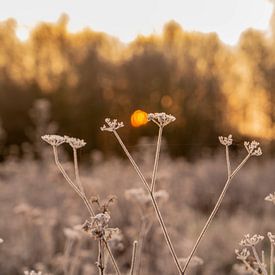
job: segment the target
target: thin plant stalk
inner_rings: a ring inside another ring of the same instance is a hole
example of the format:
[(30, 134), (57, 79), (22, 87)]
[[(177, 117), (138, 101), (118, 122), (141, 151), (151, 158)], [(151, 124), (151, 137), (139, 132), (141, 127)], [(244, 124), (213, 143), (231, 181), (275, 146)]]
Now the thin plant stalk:
[[(74, 147), (74, 161), (75, 173), (77, 184), (77, 185), (73, 182), (61, 164), (59, 160), (58, 155), (57, 146), (52, 146), (54, 155), (55, 162), (58, 168), (66, 180), (74, 190), (80, 197), (84, 202), (91, 216), (95, 216), (95, 214), (91, 205), (85, 194), (84, 189), (82, 185), (80, 180), (78, 164), (77, 159), (76, 149)], [(104, 275), (104, 247), (106, 246), (108, 252), (112, 260), (112, 262), (116, 271), (117, 275), (121, 275), (121, 274), (118, 267), (114, 257), (108, 244), (106, 240), (102, 239), (104, 240), (99, 240), (98, 249), (99, 247), (98, 262), (98, 263), (100, 275)], [(82, 191), (80, 190), (82, 187)], [(78, 185), (79, 187), (76, 186)]]
[(57, 147), (55, 146), (53, 146), (53, 150), (54, 154), (55, 162), (60, 171), (66, 180), (71, 186), (74, 190), (80, 197), (84, 202), (91, 216), (95, 216), (95, 214), (90, 203), (85, 194), (82, 193), (79, 189), (73, 182), (64, 169), (59, 160), (58, 156)]
[(150, 192), (150, 187), (142, 173), (134, 160), (126, 147), (121, 139), (119, 135), (116, 131), (113, 131), (114, 134), (122, 148), (130, 161), (135, 170), (143, 183), (148, 191)]
[(258, 275), (262, 275), (260, 273), (253, 269), (249, 263), (247, 261), (243, 260), (242, 261), (248, 270), (252, 272), (252, 274)]
[(98, 259), (97, 264), (99, 272), (100, 275), (104, 275), (104, 246), (102, 246), (102, 240), (99, 240), (98, 243)]
[(150, 187), (142, 173), (134, 160), (126, 147), (120, 137), (116, 131), (113, 131), (117, 139), (125, 153), (129, 159), (135, 170), (139, 176), (141, 180), (145, 186), (149, 194), (157, 217), (161, 227), (167, 244), (174, 261), (178, 270), (179, 274), (183, 274), (182, 269), (180, 265), (179, 260), (177, 256), (174, 248), (170, 238), (165, 224), (160, 211), (157, 203), (154, 196), (154, 193), (152, 192)]
[(81, 192), (84, 194), (84, 189), (82, 183), (80, 179), (79, 170), (78, 162), (77, 153), (77, 149), (75, 148), (73, 148), (74, 163), (74, 167), (75, 171), (76, 182)]
[(264, 266), (263, 265), (263, 264), (260, 259), (256, 249), (254, 245), (251, 246), (253, 247), (251, 247), (256, 260), (259, 267), (263, 273), (263, 274), (267, 275), (267, 272)]
[(139, 242), (135, 241), (134, 240), (133, 245), (132, 257), (131, 262), (131, 267), (129, 275), (134, 275), (135, 266), (136, 260), (137, 249), (138, 243)]
[(274, 247), (272, 243), (271, 244), (270, 260), (270, 275), (274, 275)]
[[(222, 191), (214, 208), (209, 217), (200, 234), (197, 240), (196, 241), (194, 246), (183, 269), (183, 274), (185, 273), (190, 262), (199, 244), (207, 230), (217, 212), (220, 206), (228, 188), (230, 184), (232, 179), (241, 168), (247, 161), (250, 158), (251, 154), (248, 154), (234, 171), (229, 175), (227, 180)], [(228, 170), (229, 172), (229, 167)]]
[(121, 273), (114, 257), (107, 241), (105, 240), (103, 240), (104, 243), (108, 252), (112, 262), (117, 275), (121, 275)]
[(226, 159), (227, 167), (228, 177), (230, 177), (231, 173), (231, 167), (229, 153), (229, 146), (226, 146)]
[(156, 177), (157, 173), (158, 166), (160, 153), (161, 143), (163, 128), (162, 126), (159, 126), (159, 130), (157, 143), (156, 152), (155, 158), (153, 171), (151, 183), (151, 192), (154, 192), (155, 188)]

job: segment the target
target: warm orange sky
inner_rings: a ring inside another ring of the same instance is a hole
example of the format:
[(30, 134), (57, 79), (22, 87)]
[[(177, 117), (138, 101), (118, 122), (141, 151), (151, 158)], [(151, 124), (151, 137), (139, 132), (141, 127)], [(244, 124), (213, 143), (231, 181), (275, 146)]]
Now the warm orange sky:
[(267, 0), (194, 0), (190, 1), (184, 0), (141, 0), (137, 1), (125, 0), (102, 0), (98, 1), (90, 0), (46, 0), (48, 1), (26, 0), (22, 1), (14, 0), (2, 1), (0, 12), (0, 20), (4, 20), (10, 17), (14, 18), (18, 21), (19, 25), (18, 33), (21, 38), (25, 38), (29, 29), (39, 21), (56, 21), (61, 13), (67, 13), (70, 18), (69, 28), (73, 31), (77, 31), (86, 26), (88, 26), (97, 31), (103, 31), (120, 38), (123, 42), (128, 42), (134, 39), (137, 34), (148, 34), (154, 32), (160, 32), (164, 23), (172, 19), (176, 20), (179, 23), (187, 30), (195, 30), (205, 32), (217, 32), (223, 41), (230, 44), (235, 44), (243, 30), (251, 27), (264, 30), (268, 30), (268, 25), (272, 10), (272, 4)]

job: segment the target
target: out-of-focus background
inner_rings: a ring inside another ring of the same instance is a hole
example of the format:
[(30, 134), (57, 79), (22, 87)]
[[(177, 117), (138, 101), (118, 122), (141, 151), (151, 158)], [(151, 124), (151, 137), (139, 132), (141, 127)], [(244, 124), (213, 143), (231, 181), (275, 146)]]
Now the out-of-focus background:
[[(244, 233), (273, 233), (275, 208), (264, 201), (264, 197), (274, 191), (275, 79), (275, 14), (272, 2), (253, 0), (245, 7), (235, 1), (222, 29), (213, 18), (223, 7), (214, 3), (204, 6), (197, 0), (198, 19), (195, 12), (186, 30), (178, 7), (175, 16), (167, 9), (169, 15), (163, 26), (157, 25), (157, 29), (146, 29), (146, 19), (140, 13), (140, 29), (130, 35), (127, 31), (133, 22), (112, 6), (102, 15), (101, 22), (109, 22), (112, 30), (99, 25), (97, 30), (86, 23), (76, 31), (70, 26), (77, 22), (73, 14), (60, 14), (53, 22), (41, 13), (41, 20), (35, 19), (40, 14), (29, 3), (26, 9), (16, 7), (11, 0), (6, 11), (17, 11), (9, 14), (0, 13), (0, 218), (0, 236), (4, 241), (0, 246), (0, 275), (17, 275), (28, 269), (40, 270), (47, 274), (63, 274), (65, 265), (71, 274), (96, 274), (96, 244), (85, 235), (73, 229), (75, 225), (83, 223), (87, 217), (80, 200), (63, 180), (54, 164), (51, 149), (41, 141), (41, 135), (56, 133), (83, 138), (87, 143), (80, 153), (81, 174), (89, 195), (100, 195), (103, 201), (111, 194), (118, 197), (118, 202), (112, 206), (112, 226), (121, 228), (122, 235), (113, 244), (114, 253), (122, 270), (126, 272), (130, 264), (132, 241), (143, 235), (143, 251), (140, 274), (175, 274), (175, 270), (157, 222), (153, 217), (151, 208), (139, 198), (141, 190), (128, 190), (142, 186), (113, 136), (99, 130), (106, 117), (117, 118), (126, 125), (119, 132), (148, 179), (153, 167), (157, 128), (150, 124), (143, 124), (142, 112), (164, 112), (173, 114), (178, 120), (165, 128), (163, 148), (157, 186), (166, 191), (170, 199), (161, 205), (162, 210), (177, 251), (183, 258), (187, 256), (202, 226), (213, 207), (225, 180), (226, 169), (223, 149), (216, 136), (232, 133), (235, 140), (230, 150), (234, 167), (245, 154), (242, 141), (255, 139), (261, 142), (264, 156), (250, 160), (233, 182), (217, 217), (196, 254), (203, 259), (204, 264), (194, 269), (189, 274), (238, 274), (233, 253)], [(61, 148), (62, 160), (67, 170), (72, 172), (71, 151), (65, 146)], [(27, 18), (35, 14), (33, 26), (24, 25), (23, 15)], [(148, 8), (160, 15), (162, 1)], [(191, 22), (199, 22), (207, 28), (202, 29)], [(66, 12), (65, 8), (56, 4), (56, 10)], [(245, 25), (242, 20), (252, 18), (252, 22)], [(121, 22), (117, 19), (120, 15), (126, 20)], [(83, 18), (88, 18), (90, 13), (86, 11)], [(91, 11), (91, 19), (95, 18), (95, 12)], [(183, 18), (189, 18), (182, 9)], [(117, 21), (112, 22), (113, 12)], [(81, 9), (78, 14), (81, 23)], [(149, 20), (147, 25), (155, 25)]]

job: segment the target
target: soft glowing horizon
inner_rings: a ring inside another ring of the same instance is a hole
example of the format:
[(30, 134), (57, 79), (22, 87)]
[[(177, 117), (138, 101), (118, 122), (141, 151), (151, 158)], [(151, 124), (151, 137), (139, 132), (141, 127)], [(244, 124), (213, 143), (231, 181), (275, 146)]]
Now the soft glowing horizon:
[(236, 44), (240, 35), (245, 29), (254, 28), (261, 30), (268, 31), (269, 27), (269, 21), (272, 13), (273, 7), (270, 1), (264, 0), (232, 0), (228, 1), (222, 0), (195, 0), (191, 1), (175, 0), (166, 1), (164, 0), (153, 0), (149, 1), (143, 0), (135, 1), (123, 0), (111, 1), (103, 0), (99, 1), (87, 0), (53, 0), (43, 1), (27, 0), (23, 1), (9, 0), (2, 5), (0, 11), (0, 22), (12, 17), (17, 21), (19, 26), (17, 32), (19, 38), (23, 40), (28, 37), (28, 32), (38, 23), (42, 21), (51, 22), (56, 22), (62, 13), (66, 13), (70, 17), (69, 26), (69, 30), (74, 32), (82, 29), (88, 27), (96, 31), (102, 31), (118, 38), (122, 41), (127, 43), (133, 40), (139, 34), (147, 35), (153, 33), (160, 33), (164, 24), (171, 20), (176, 20), (186, 31), (217, 32), (221, 40), (226, 43), (232, 45)]

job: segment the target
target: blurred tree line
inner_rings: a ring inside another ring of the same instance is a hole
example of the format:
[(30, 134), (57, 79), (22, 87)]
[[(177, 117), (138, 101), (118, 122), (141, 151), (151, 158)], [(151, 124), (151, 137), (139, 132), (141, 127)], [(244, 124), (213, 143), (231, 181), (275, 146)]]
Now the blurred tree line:
[(99, 128), (103, 123), (105, 117), (117, 118), (125, 122), (126, 126), (121, 131), (128, 145), (134, 146), (141, 135), (154, 136), (157, 129), (150, 123), (137, 129), (130, 125), (130, 116), (135, 110), (140, 109), (150, 113), (163, 111), (175, 115), (177, 119), (173, 126), (167, 128), (165, 133), (170, 151), (178, 155), (193, 156), (205, 146), (213, 150), (218, 146), (217, 135), (232, 133), (240, 139), (249, 136), (260, 138), (271, 144), (274, 136), (275, 106), (275, 31), (274, 15), (271, 21), (271, 34), (251, 29), (244, 32), (235, 48), (222, 43), (215, 33), (205, 34), (186, 31), (175, 22), (168, 22), (161, 35), (138, 36), (132, 43), (125, 45), (117, 39), (106, 34), (85, 29), (77, 33), (71, 33), (67, 30), (68, 16), (62, 15), (57, 23), (41, 23), (33, 29), (28, 40), (23, 42), (16, 37), (16, 22), (11, 19), (0, 23), (0, 121), (5, 134), (2, 140), (6, 148), (10, 145), (33, 141), (29, 131), (35, 127), (34, 116), (39, 120), (40, 113), (30, 113), (37, 99), (46, 98), (51, 104), (51, 120), (59, 124), (58, 133), (84, 138), (88, 143), (86, 150), (97, 149), (109, 152), (119, 149), (113, 138), (100, 132)]

